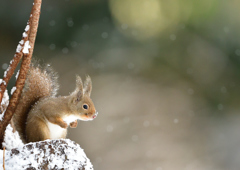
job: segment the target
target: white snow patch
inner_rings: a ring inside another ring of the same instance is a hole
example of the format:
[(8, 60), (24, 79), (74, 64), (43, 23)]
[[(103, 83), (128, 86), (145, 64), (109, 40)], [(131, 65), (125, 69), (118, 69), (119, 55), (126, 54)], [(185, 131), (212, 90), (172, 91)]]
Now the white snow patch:
[(30, 27), (28, 24), (25, 29), (26, 33), (29, 29)]
[[(9, 71), (11, 67), (9, 66), (5, 72), (4, 73), (4, 77), (6, 77), (8, 72)], [(7, 82), (3, 81), (4, 85), (6, 85), (6, 83)]]
[(15, 85), (11, 90), (11, 95), (15, 92), (16, 88)]
[[(17, 53), (20, 53), (22, 49), (22, 47), (19, 43), (16, 50)], [(21, 41), (20, 40), (20, 42), (21, 42)]]
[(11, 59), (10, 64), (12, 64), (14, 60), (12, 60)]
[(1, 82), (5, 85), (6, 85), (6, 82), (4, 81)]
[(22, 36), (25, 37), (23, 38), (27, 37), (27, 33), (25, 32), (24, 31)]
[(15, 79), (18, 79), (19, 73), (20, 70), (18, 70), (15, 77), (17, 78)]
[(17, 131), (13, 133), (13, 129), (10, 124), (9, 124), (6, 129), (5, 132), (4, 140), (2, 144), (5, 148), (6, 147), (7, 150), (12, 150), (10, 149), (16, 148), (22, 146), (23, 146), (23, 144), (22, 140), (21, 140), (19, 135)]
[(24, 40), (20, 40), (22, 41), (19, 41), (19, 44), (23, 45), (24, 44)]
[(29, 41), (26, 41), (24, 45), (23, 52), (24, 54), (28, 54), (29, 52), (29, 48), (31, 48), (30, 44), (29, 46)]
[(1, 115), (0, 113), (0, 121), (2, 121), (6, 110), (5, 109)]

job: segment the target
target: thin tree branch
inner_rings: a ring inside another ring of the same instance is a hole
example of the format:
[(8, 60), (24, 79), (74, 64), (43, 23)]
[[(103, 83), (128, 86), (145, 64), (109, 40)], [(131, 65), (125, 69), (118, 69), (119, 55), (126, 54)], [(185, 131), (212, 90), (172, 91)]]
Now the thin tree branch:
[(29, 51), (29, 54), (32, 58), (32, 55), (34, 48), (35, 41), (37, 33), (38, 26), (39, 22), (40, 15), (41, 11), (40, 13), (41, 8), (42, 0), (34, 0), (34, 5), (32, 9), (32, 23), (30, 29), (29, 39), (30, 45), (31, 47)]
[(33, 7), (30, 14), (29, 20), (25, 29), (25, 31), (22, 36), (22, 40), (19, 43), (17, 47), (16, 52), (7, 69), (4, 73), (3, 80), (1, 84), (0, 85), (0, 103), (1, 105), (2, 98), (10, 79), (11, 79), (12, 75), (13, 75), (16, 68), (21, 59), (22, 59), (23, 54), (22, 50), (23, 52), (24, 45), (29, 38), (30, 33), (31, 29), (29, 29), (29, 24), (32, 23), (32, 16), (34, 9)]
[[(29, 34), (29, 29), (27, 32), (25, 27), (25, 33), (27, 34), (23, 34), (22, 40), (19, 43), (17, 47), (16, 52), (13, 59), (10, 62), (10, 64), (7, 69), (4, 73), (3, 80), (1, 84), (0, 85), (0, 103), (1, 103), (3, 96), (4, 93), (9, 82), (9, 81), (14, 73), (15, 70), (17, 66), (23, 55), (22, 51), (23, 49), (23, 47), (25, 43), (28, 39), (28, 36), (25, 36)], [(31, 17), (30, 18), (31, 20)]]
[(6, 127), (9, 123), (15, 111), (17, 105), (19, 101), (21, 93), (25, 83), (26, 78), (30, 65), (36, 37), (39, 20), (42, 0), (34, 0), (34, 2), (30, 16), (29, 23), (26, 28), (24, 34), (23, 32), (23, 37), (28, 37), (27, 41), (25, 41), (22, 47), (23, 58), (22, 61), (19, 75), (16, 82), (16, 89), (11, 98), (9, 102), (9, 104), (3, 117), (3, 121), (0, 122), (0, 144), (2, 148), (2, 144)]

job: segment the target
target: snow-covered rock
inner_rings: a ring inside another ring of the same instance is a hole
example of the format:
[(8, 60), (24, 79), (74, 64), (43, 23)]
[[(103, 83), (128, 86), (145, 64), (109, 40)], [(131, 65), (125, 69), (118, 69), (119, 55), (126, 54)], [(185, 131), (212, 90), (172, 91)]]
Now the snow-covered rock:
[[(12, 169), (16, 170), (25, 169), (56, 169), (73, 170), (77, 169), (82, 170), (93, 170), (93, 167), (90, 161), (87, 157), (83, 150), (78, 144), (68, 139), (61, 139), (57, 140), (48, 140), (37, 142), (27, 144), (11, 150), (9, 151), (5, 150), (5, 169)], [(2, 167), (3, 160), (3, 156), (0, 156), (0, 166)], [(1, 150), (0, 154), (3, 154), (3, 151)]]

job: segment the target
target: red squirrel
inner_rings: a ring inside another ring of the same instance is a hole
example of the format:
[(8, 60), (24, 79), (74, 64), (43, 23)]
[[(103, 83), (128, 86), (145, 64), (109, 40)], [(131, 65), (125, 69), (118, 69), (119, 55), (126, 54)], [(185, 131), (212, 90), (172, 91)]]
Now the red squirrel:
[(13, 117), (13, 121), (16, 129), (18, 131), (21, 138), (25, 143), (45, 140), (48, 139), (53, 139), (66, 138), (67, 132), (67, 127), (69, 126), (73, 128), (77, 127), (77, 120), (81, 120), (86, 121), (92, 120), (97, 117), (97, 113), (95, 107), (90, 97), (92, 89), (92, 85), (91, 78), (87, 76), (84, 84), (79, 76), (76, 76), (76, 88), (70, 95), (66, 96), (62, 96), (56, 97), (57, 91), (59, 87), (57, 80), (57, 75), (48, 65), (44, 68), (31, 64), (24, 87), (21, 95), (20, 100)]

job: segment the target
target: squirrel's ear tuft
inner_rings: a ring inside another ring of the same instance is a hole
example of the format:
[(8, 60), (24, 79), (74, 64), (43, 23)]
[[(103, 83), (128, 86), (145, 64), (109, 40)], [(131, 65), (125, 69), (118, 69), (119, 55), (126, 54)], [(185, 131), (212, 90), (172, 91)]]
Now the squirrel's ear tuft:
[(81, 80), (80, 76), (77, 75), (76, 78), (76, 89), (77, 91), (81, 91), (82, 92), (83, 91), (83, 87), (82, 78)]
[(75, 102), (78, 102), (82, 100), (82, 91), (78, 91), (77, 93)]
[(74, 102), (72, 103), (76, 104), (82, 100), (83, 96), (83, 95), (82, 91), (75, 91), (70, 95), (72, 95), (71, 102)]
[(86, 79), (84, 83), (84, 87), (83, 91), (84, 89), (84, 94), (90, 96), (91, 95), (92, 87), (92, 82), (90, 76), (86, 76)]
[(77, 103), (78, 102), (82, 100), (83, 94), (83, 84), (81, 79), (80, 76), (77, 75), (76, 78), (76, 88), (74, 92), (72, 93), (73, 97), (73, 102)]

